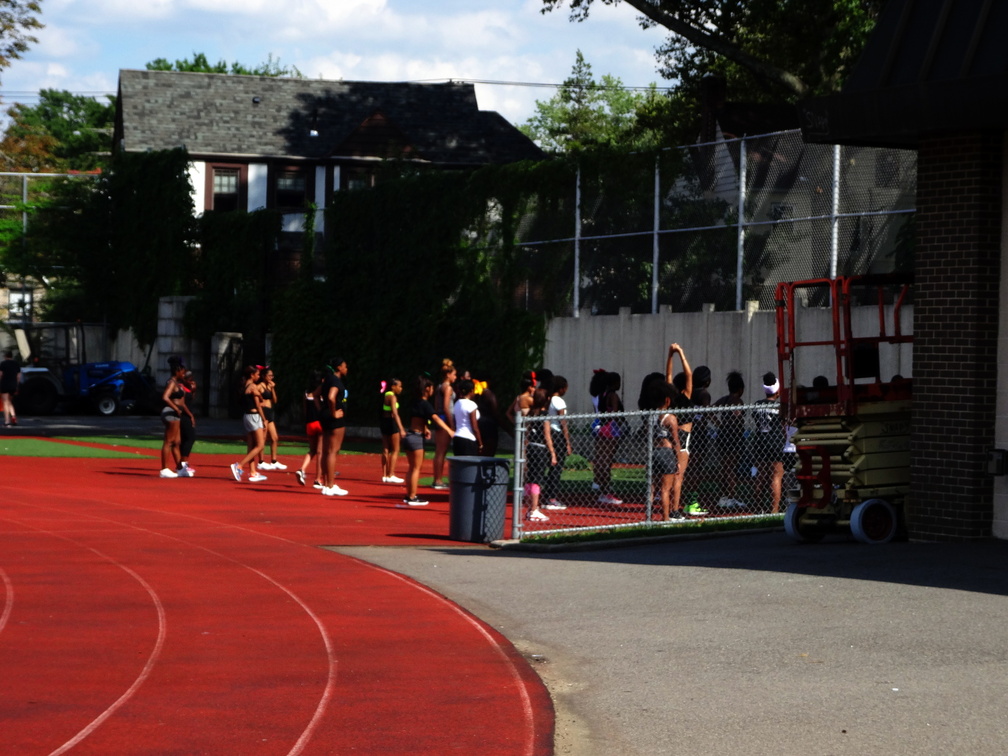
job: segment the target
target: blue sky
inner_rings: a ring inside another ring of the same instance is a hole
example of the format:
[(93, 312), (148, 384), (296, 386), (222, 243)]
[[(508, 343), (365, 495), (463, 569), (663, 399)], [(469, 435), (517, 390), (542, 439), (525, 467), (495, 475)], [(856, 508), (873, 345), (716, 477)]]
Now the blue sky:
[[(251, 68), (270, 56), (312, 78), (381, 81), (469, 80), (473, 81), (558, 83), (568, 76), (580, 48), (597, 79), (610, 73), (629, 86), (663, 85), (656, 71), (654, 49), (665, 39), (661, 29), (642, 30), (629, 6), (600, 6), (585, 23), (570, 23), (566, 7), (543, 16), (541, 0), (42, 0), (43, 29), (36, 35), (40, 42), (0, 74), (3, 103), (36, 101), (39, 88), (63, 89), (90, 95), (115, 92), (119, 68), (141, 68), (153, 58), (190, 58), (194, 52), (204, 52), (211, 61), (239, 62)], [(498, 111), (516, 125), (533, 115), (536, 100), (550, 99), (554, 89), (477, 83), (477, 95), (481, 109)]]

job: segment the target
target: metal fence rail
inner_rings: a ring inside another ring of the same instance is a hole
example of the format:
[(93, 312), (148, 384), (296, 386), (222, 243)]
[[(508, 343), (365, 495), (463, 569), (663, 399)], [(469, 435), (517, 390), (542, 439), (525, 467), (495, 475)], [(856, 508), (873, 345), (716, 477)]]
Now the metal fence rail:
[[(671, 479), (664, 477), (670, 455), (657, 449), (655, 419), (668, 411), (565, 415), (561, 418), (541, 416), (517, 418), (513, 500), (514, 513), (512, 537), (572, 531), (610, 529), (652, 524), (673, 527), (704, 518), (748, 518), (785, 511), (784, 492), (794, 487), (794, 453), (786, 451), (787, 429), (763, 403), (676, 410), (678, 422), (693, 424), (688, 436), (680, 436), (687, 450)], [(540, 441), (544, 436), (542, 425), (552, 420), (550, 434), (557, 457), (556, 466)], [(671, 484), (667, 519), (661, 495), (662, 486)], [(774, 495), (774, 474), (780, 480), (779, 496)]]

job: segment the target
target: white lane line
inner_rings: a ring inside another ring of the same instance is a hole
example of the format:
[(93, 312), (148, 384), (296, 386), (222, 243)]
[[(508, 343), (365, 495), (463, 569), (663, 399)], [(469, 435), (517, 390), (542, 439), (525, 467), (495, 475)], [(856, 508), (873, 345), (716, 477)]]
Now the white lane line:
[[(63, 745), (51, 752), (50, 756), (57, 756), (71, 749), (87, 737), (109, 718), (135, 694), (150, 675), (163, 648), (167, 630), (167, 625), (164, 607), (156, 592), (138, 573), (114, 559), (84, 544), (78, 544), (118, 567), (134, 578), (149, 594), (157, 610), (158, 618), (158, 636), (153, 649), (142, 671), (127, 690), (101, 714)], [(77, 544), (73, 539), (65, 539)]]
[(12, 582), (6, 572), (0, 567), (0, 577), (3, 581), (5, 589), (5, 593), (4, 608), (2, 614), (0, 614), (0, 632), (2, 632), (10, 617), (12, 610), (14, 598), (14, 591)]
[[(292, 598), (314, 622), (321, 636), (326, 652), (328, 666), (326, 684), (313, 715), (289, 752), (287, 756), (298, 756), (308, 744), (318, 727), (335, 693), (338, 661), (336, 657), (333, 642), (322, 621), (299, 596), (282, 584), (256, 568), (223, 554), (185, 540), (140, 526), (119, 522), (109, 518), (88, 514), (87, 517), (93, 520), (102, 521), (187, 545), (248, 570), (275, 586)], [(256, 535), (263, 535), (253, 530), (241, 527), (232, 527), (210, 520), (205, 521), (223, 529), (243, 530)], [(72, 512), (49, 506), (49, 511), (80, 516), (81, 512)], [(299, 546), (304, 545), (285, 539), (275, 539)], [(95, 729), (89, 725), (89, 731), (77, 737), (81, 739)], [(162, 515), (171, 514), (160, 510), (148, 510)], [(60, 748), (65, 748), (80, 741), (76, 739)], [(59, 749), (49, 756), (65, 752)], [(73, 539), (58, 536), (75, 543)], [(91, 499), (106, 504), (110, 502)], [(96, 720), (95, 727), (102, 723)]]
[[(506, 664), (520, 692), (522, 707), (526, 722), (534, 723), (534, 716), (532, 704), (525, 682), (514, 663), (510, 655), (505, 652), (501, 645), (487, 630), (483, 623), (461, 607), (444, 596), (413, 579), (358, 558), (342, 554), (342, 556), (352, 559), (365, 566), (391, 576), (404, 583), (425, 593), (439, 601), (460, 616), (483, 636)], [(525, 743), (525, 753), (532, 756), (535, 751), (534, 724), (527, 728)]]

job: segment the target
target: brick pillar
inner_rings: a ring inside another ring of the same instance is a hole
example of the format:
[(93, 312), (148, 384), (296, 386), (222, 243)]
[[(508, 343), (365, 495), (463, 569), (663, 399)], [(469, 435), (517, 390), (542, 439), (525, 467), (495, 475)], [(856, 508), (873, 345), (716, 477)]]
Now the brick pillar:
[(990, 536), (993, 513), (993, 481), (986, 471), (987, 450), (993, 448), (996, 403), (1002, 182), (1002, 134), (985, 132), (959, 134), (921, 140), (918, 161), (917, 226), (913, 360), (914, 404), (912, 431), (912, 491), (908, 506), (908, 526), (912, 540), (959, 540)]

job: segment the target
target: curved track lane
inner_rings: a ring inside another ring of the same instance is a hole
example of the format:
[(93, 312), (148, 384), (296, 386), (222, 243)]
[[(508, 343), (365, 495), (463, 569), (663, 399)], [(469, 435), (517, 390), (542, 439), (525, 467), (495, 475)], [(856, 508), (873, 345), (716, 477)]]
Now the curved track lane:
[[(0, 481), (0, 597), (0, 716), (4, 721), (4, 753), (297, 754), (489, 754), (533, 756), (552, 753), (552, 706), (543, 685), (506, 639), (447, 599), (405, 577), (320, 548), (322, 544), (438, 542), (448, 530), (444, 501), (422, 512), (395, 508), (398, 492), (357, 478), (352, 457), (344, 457), (341, 480), (352, 496), (331, 501), (295, 484), (292, 475), (273, 474), (265, 486), (255, 487), (229, 481), (224, 463), (202, 467), (192, 480), (160, 480), (149, 460), (18, 460), (19, 480), (34, 481), (27, 488)], [(378, 468), (374, 459), (357, 458), (361, 478)]]

